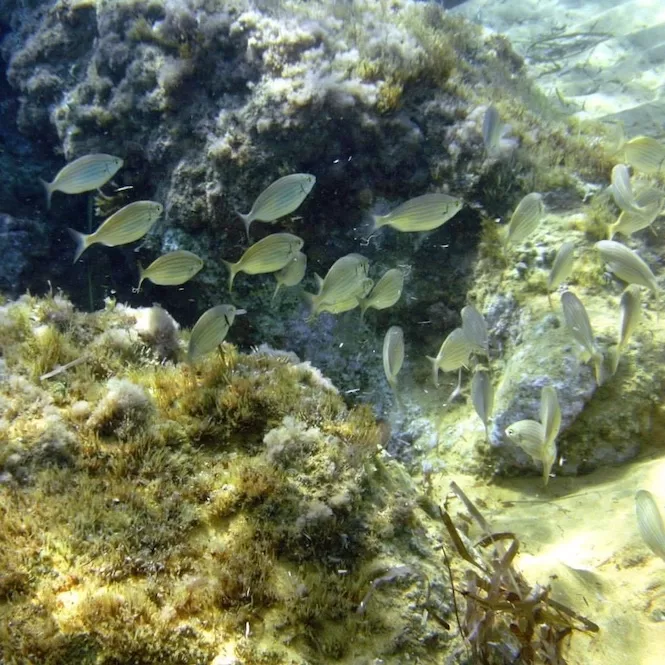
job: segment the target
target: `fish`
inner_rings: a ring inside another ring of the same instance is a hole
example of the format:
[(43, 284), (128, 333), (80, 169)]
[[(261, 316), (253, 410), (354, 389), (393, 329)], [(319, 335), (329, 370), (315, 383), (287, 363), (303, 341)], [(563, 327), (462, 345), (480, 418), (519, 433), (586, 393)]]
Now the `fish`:
[(654, 188), (647, 188), (635, 196), (635, 203), (645, 211), (641, 213), (628, 212), (622, 210), (616, 222), (612, 224), (608, 225), (608, 239), (612, 241), (614, 234), (619, 233), (628, 236), (634, 233), (650, 226), (661, 213), (665, 199), (665, 193)]
[(238, 212), (245, 226), (248, 241), (250, 226), (253, 221), (269, 222), (271, 223), (295, 211), (309, 194), (316, 183), (316, 176), (306, 173), (295, 173), (280, 178), (272, 183), (257, 197), (248, 213), (244, 214)]
[(369, 268), (369, 259), (357, 253), (351, 253), (340, 258), (333, 264), (323, 279), (317, 276), (319, 289), (317, 295), (306, 291), (304, 295), (311, 308), (311, 316), (316, 316), (322, 309), (324, 305), (331, 306), (341, 302), (348, 302), (353, 299), (357, 300), (368, 294), (366, 290)]
[(438, 374), (439, 370), (446, 372), (455, 371), (468, 365), (469, 359), (472, 353), (472, 345), (466, 336), (462, 328), (456, 328), (445, 338), (436, 357), (426, 356), (433, 363), (433, 379), (434, 385), (438, 387)]
[(633, 285), (629, 285), (622, 294), (620, 300), (620, 312), (618, 342), (618, 350), (621, 351), (625, 348), (632, 334), (639, 324), (641, 316), (641, 299), (639, 290)]
[(249, 247), (238, 261), (234, 263), (225, 260), (221, 260), (229, 271), (229, 292), (232, 292), (232, 288), (235, 277), (240, 271), (251, 275), (275, 272), (285, 267), (297, 254), (305, 242), (299, 237), (289, 233), (274, 233), (263, 238)]
[(584, 349), (588, 359), (592, 361), (594, 365), (596, 381), (599, 386), (602, 382), (602, 363), (603, 357), (597, 347), (587, 312), (583, 304), (575, 294), (569, 291), (565, 291), (561, 296), (561, 303), (565, 321), (574, 338)]
[(481, 313), (472, 305), (467, 305), (461, 310), (462, 328), (466, 337), (472, 348), (472, 352), (489, 358), (489, 341), (487, 325)]
[(489, 372), (484, 368), (479, 367), (474, 371), (471, 383), (471, 396), (473, 405), (476, 412), (483, 423), (485, 430), (485, 434), (486, 440), (489, 440), (489, 423), (493, 411), (494, 397), (494, 392)]
[(612, 168), (610, 191), (613, 198), (617, 206), (623, 211), (639, 214), (646, 212), (637, 203), (632, 189), (628, 167), (624, 164), (617, 164)]
[(521, 448), (535, 460), (540, 460), (545, 439), (545, 429), (541, 423), (537, 421), (528, 419), (515, 422), (505, 429), (505, 433), (510, 440)]
[(541, 391), (540, 416), (540, 421), (544, 428), (545, 432), (545, 446), (552, 445), (559, 433), (561, 425), (562, 417), (561, 411), (556, 389), (552, 386), (544, 386)]
[(388, 329), (384, 338), (382, 357), (385, 376), (391, 388), (396, 391), (397, 385), (397, 377), (402, 367), (404, 359), (404, 337), (402, 328), (398, 326), (393, 326)]
[(191, 331), (188, 347), (188, 359), (190, 363), (211, 352), (221, 345), (234, 321), (236, 315), (245, 314), (245, 310), (237, 309), (234, 305), (222, 304), (208, 309), (197, 321)]
[(67, 164), (59, 171), (51, 182), (40, 180), (46, 191), (47, 209), (50, 209), (52, 196), (55, 191), (60, 191), (67, 194), (76, 194), (91, 191), (101, 187), (112, 178), (123, 165), (123, 160), (116, 156), (100, 153), (83, 156)]
[(547, 443), (545, 428), (542, 423), (532, 420), (523, 420), (512, 424), (504, 431), (510, 440), (524, 450), (533, 460), (542, 464), (542, 475), (545, 486), (547, 485), (551, 469), (556, 458), (556, 447)]
[(659, 509), (655, 499), (652, 493), (646, 490), (639, 490), (635, 496), (635, 505), (638, 528), (643, 539), (652, 552), (665, 561), (665, 526)]
[(439, 227), (456, 215), (461, 210), (463, 203), (461, 198), (441, 193), (430, 193), (409, 200), (399, 206), (386, 215), (373, 215), (374, 230), (386, 225), (390, 226), (401, 232), (419, 232), (430, 231)]
[(360, 281), (357, 295), (348, 298), (344, 300), (322, 303), (319, 308), (318, 313), (327, 312), (334, 314), (339, 314), (354, 309), (359, 306), (363, 299), (371, 290), (374, 284), (372, 278), (365, 278)]
[(508, 226), (505, 238), (505, 245), (516, 245), (520, 243), (536, 229), (545, 214), (545, 208), (542, 196), (541, 194), (534, 192), (522, 198), (512, 215)]
[(635, 169), (649, 175), (654, 175), (662, 172), (665, 165), (665, 144), (651, 137), (643, 136), (638, 136), (625, 143), (624, 148), (624, 152), (625, 160)]
[(282, 287), (290, 287), (298, 285), (304, 277), (307, 265), (307, 257), (303, 252), (298, 251), (283, 268), (273, 274), (277, 283), (272, 298), (273, 301)]
[(203, 267), (203, 260), (195, 254), (186, 250), (175, 250), (159, 257), (144, 269), (139, 262), (139, 282), (136, 291), (139, 292), (143, 281), (147, 279), (158, 285), (180, 285), (194, 277)]
[(655, 277), (648, 265), (632, 250), (622, 244), (615, 241), (605, 240), (596, 242), (595, 246), (599, 251), (603, 260), (614, 274), (623, 281), (629, 284), (634, 284), (648, 288), (658, 297), (660, 290)]
[(161, 215), (164, 207), (159, 203), (152, 201), (146, 200), (131, 203), (117, 211), (105, 220), (93, 234), (84, 234), (70, 228), (69, 232), (76, 244), (74, 263), (78, 260), (84, 251), (92, 245), (97, 243), (107, 246), (113, 247), (130, 243), (139, 239), (147, 233)]
[(399, 299), (402, 293), (404, 282), (404, 275), (402, 271), (398, 269), (391, 269), (386, 271), (366, 297), (362, 299), (360, 303), (361, 313), (361, 320), (364, 316), (365, 311), (369, 308), (380, 310), (388, 308), (394, 305)]
[(569, 277), (572, 271), (574, 260), (574, 242), (567, 241), (562, 244), (558, 250), (548, 277), (547, 286), (547, 292), (550, 308), (553, 308), (550, 293), (557, 289), (559, 285)]
[(486, 110), (483, 121), (483, 142), (488, 155), (492, 157), (499, 149), (501, 137), (504, 127), (501, 121), (499, 113), (495, 106), (491, 105)]

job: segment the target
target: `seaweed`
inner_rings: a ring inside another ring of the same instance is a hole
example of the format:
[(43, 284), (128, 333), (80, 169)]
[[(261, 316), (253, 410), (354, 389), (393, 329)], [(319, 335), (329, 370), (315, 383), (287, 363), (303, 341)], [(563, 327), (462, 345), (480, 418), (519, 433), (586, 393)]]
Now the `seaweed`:
[[(460, 488), (452, 481), (451, 490), (464, 504), (469, 513), (485, 534), (475, 545), (469, 546), (454, 524), (446, 507), (439, 508), (441, 517), (458, 554), (473, 567), (465, 570), (463, 586), (456, 588), (449, 559), (444, 549), (445, 560), (451, 580), (455, 613), (460, 632), (471, 649), (474, 663), (489, 665), (508, 662), (517, 665), (567, 665), (562, 652), (563, 641), (575, 632), (596, 633), (600, 630), (595, 623), (550, 597), (551, 587), (538, 584), (531, 585), (513, 566), (520, 544), (518, 537), (512, 532), (492, 533), (486, 520)], [(458, 595), (465, 599), (466, 604), (462, 614), (457, 602)]]

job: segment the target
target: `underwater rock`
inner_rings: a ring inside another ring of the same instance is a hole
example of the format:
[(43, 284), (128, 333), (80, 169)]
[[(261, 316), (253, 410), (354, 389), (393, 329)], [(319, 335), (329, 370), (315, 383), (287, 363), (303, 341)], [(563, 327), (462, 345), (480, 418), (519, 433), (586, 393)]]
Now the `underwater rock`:
[(37, 257), (44, 257), (48, 249), (48, 243), (45, 229), (35, 221), (17, 218), (5, 213), (0, 213), (0, 254), (3, 258), (0, 269), (0, 289), (9, 295), (16, 296), (22, 291), (26, 272), (32, 269), (33, 263)]

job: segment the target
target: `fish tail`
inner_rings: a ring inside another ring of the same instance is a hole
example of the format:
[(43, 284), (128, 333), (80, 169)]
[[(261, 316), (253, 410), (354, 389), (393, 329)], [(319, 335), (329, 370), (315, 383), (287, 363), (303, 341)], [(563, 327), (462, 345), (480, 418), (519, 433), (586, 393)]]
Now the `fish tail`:
[(145, 278), (144, 276), (145, 270), (140, 262), (137, 262), (139, 273), (139, 280), (138, 284), (136, 288), (136, 293), (139, 293), (141, 288), (142, 282), (143, 282)]
[(360, 318), (361, 322), (364, 322), (364, 317), (365, 313), (369, 306), (365, 299), (361, 299), (359, 303), (360, 307), (360, 313), (361, 311)]
[(607, 240), (612, 240), (615, 234), (615, 229), (618, 223), (608, 224), (608, 233)]
[(438, 388), (439, 386), (438, 380), (438, 376), (439, 368), (437, 358), (427, 356), (427, 359), (431, 361), (432, 363), (433, 374), (432, 375), (434, 385)]
[(87, 235), (79, 232), (71, 228), (67, 228), (70, 235), (76, 244), (75, 257), (74, 255), (73, 263), (76, 263), (84, 251), (89, 247), (91, 243), (90, 241), (91, 235)]
[(46, 181), (40, 178), (40, 181), (45, 190), (46, 196), (46, 204), (47, 210), (50, 210), (52, 194), (54, 190), (53, 188), (53, 184)]
[(316, 316), (318, 312), (318, 304), (317, 295), (309, 292), (303, 291), (303, 297), (309, 308), (310, 312), (308, 317), (308, 321), (313, 320)]
[(237, 272), (236, 264), (223, 260), (222, 261), (229, 272), (229, 282), (228, 286), (229, 290), (229, 293), (232, 293), (232, 288), (235, 277), (238, 271)]
[(373, 224), (372, 229), (374, 231), (378, 229), (385, 224), (384, 217), (385, 216), (377, 215), (371, 215)]
[(250, 244), (250, 226), (252, 222), (251, 213), (243, 214), (236, 210), (236, 213), (242, 220), (245, 228), (248, 244)]

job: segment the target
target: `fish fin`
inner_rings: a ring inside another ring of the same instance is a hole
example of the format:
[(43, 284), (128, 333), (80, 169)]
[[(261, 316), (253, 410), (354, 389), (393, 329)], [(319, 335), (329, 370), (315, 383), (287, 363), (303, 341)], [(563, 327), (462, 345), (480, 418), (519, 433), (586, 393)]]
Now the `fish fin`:
[(319, 291), (321, 290), (323, 283), (324, 280), (316, 272), (314, 275), (316, 281), (316, 285)]
[(280, 291), (281, 285), (280, 283), (277, 283), (272, 297), (271, 299), (271, 303), (275, 301), (276, 298), (279, 291)]
[(433, 370), (433, 374), (432, 376), (434, 385), (438, 388), (439, 387), (438, 378), (439, 367), (438, 364), (438, 359), (434, 357), (427, 356), (427, 359), (432, 362)]
[(47, 210), (50, 210), (52, 194), (54, 190), (53, 187), (53, 183), (50, 183), (40, 178), (40, 182), (45, 189), (46, 197), (46, 204)]
[(228, 286), (229, 290), (229, 293), (232, 293), (232, 288), (235, 277), (238, 271), (237, 272), (236, 264), (226, 261), (222, 259), (222, 262), (225, 266), (229, 272), (229, 282)]
[(374, 231), (385, 225), (387, 223), (385, 220), (386, 216), (376, 215), (371, 215), (372, 219), (372, 231)]
[(139, 272), (139, 281), (135, 292), (138, 293), (140, 292), (141, 286), (145, 278), (144, 276), (145, 270), (139, 260), (137, 264)]
[(364, 323), (364, 316), (366, 311), (369, 307), (369, 303), (367, 299), (366, 298), (362, 298), (358, 300), (361, 313), (360, 319), (362, 323), (363, 321)]
[(90, 241), (91, 235), (87, 235), (79, 232), (72, 228), (68, 228), (68, 232), (76, 244), (76, 249), (74, 258), (72, 263), (76, 263), (84, 251), (89, 247), (91, 243)]
[(242, 220), (245, 228), (248, 244), (251, 244), (250, 235), (250, 226), (253, 221), (251, 217), (251, 212), (246, 214), (241, 213), (237, 210), (236, 213)]

